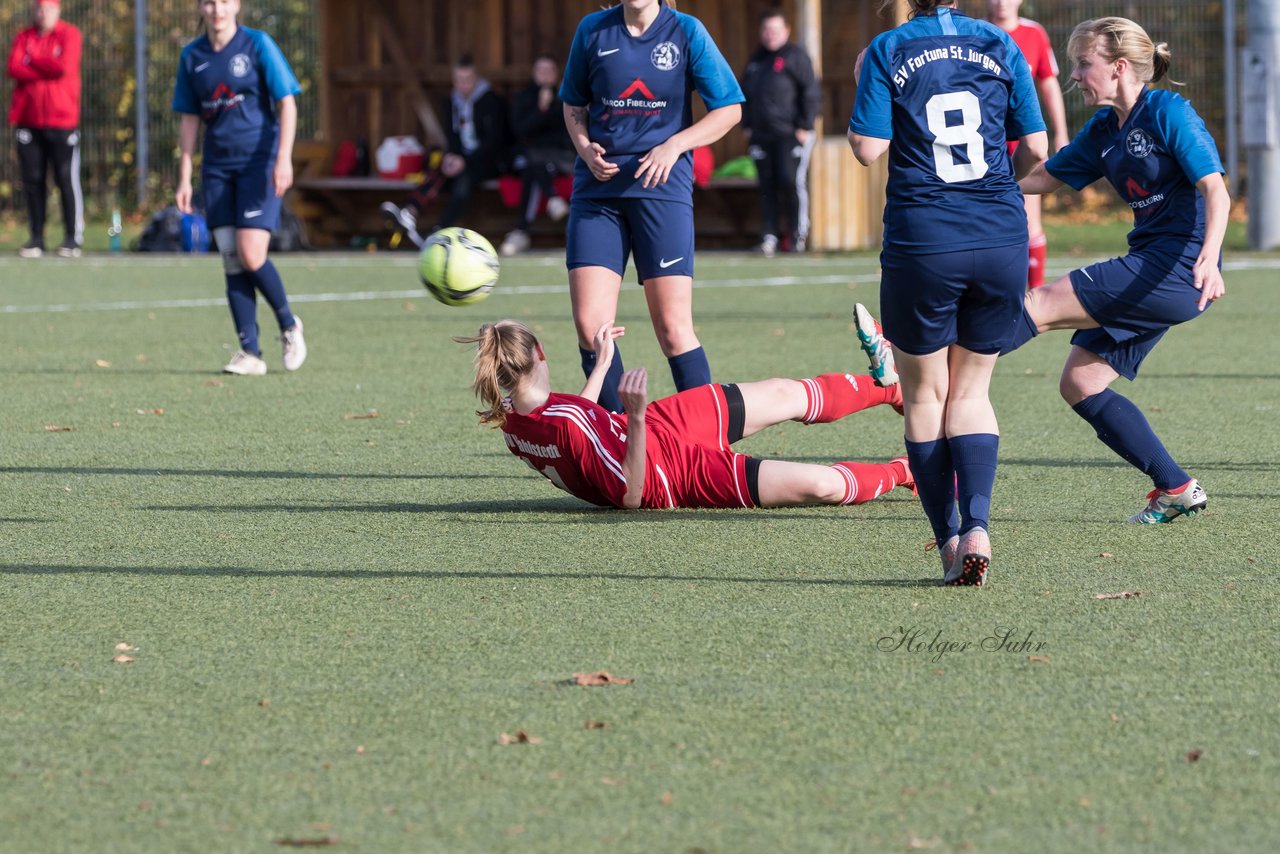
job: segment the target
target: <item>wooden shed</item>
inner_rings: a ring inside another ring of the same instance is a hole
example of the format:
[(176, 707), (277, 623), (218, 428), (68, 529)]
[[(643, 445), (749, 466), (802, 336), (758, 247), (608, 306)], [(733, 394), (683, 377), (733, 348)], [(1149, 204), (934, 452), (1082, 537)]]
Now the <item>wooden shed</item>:
[[(371, 177), (332, 178), (333, 150), (343, 140), (365, 141), (372, 151), (387, 136), (405, 134), (436, 143), (443, 137), (437, 114), (450, 89), (452, 63), (464, 53), (472, 56), (482, 74), (505, 96), (527, 84), (533, 59), (544, 51), (564, 61), (579, 19), (604, 5), (600, 0), (321, 0), (321, 73), (318, 84), (322, 126), (316, 140), (298, 145), (300, 167), (294, 204), (317, 245), (342, 245), (354, 235), (379, 233), (378, 201), (402, 197), (410, 185)], [(792, 23), (793, 39), (807, 47), (823, 79), (822, 137), (812, 160), (812, 246), (816, 249), (844, 249), (871, 246), (879, 241), (884, 178), (883, 169), (865, 170), (854, 161), (844, 137), (855, 93), (852, 71), (857, 53), (880, 31), (893, 23), (877, 15), (875, 0), (780, 0), (779, 5)], [(742, 181), (719, 181), (694, 196), (699, 245), (749, 247), (759, 236), (754, 187)], [(771, 3), (754, 0), (680, 0), (679, 9), (701, 19), (735, 71), (740, 74), (757, 42), (758, 16)], [(496, 191), (478, 197), (467, 224), (498, 238), (514, 217), (500, 208)], [(712, 148), (717, 164), (746, 153), (742, 133), (732, 131)], [(543, 224), (542, 240), (564, 239), (547, 224)]]

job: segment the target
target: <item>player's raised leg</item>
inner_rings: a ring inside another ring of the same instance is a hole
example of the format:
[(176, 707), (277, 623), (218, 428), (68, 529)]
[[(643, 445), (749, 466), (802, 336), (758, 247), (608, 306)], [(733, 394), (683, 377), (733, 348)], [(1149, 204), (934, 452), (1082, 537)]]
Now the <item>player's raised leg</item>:
[(901, 405), (901, 391), (897, 384), (887, 388), (876, 385), (872, 376), (831, 373), (798, 380), (778, 378), (737, 385), (744, 405), (743, 438), (752, 435), (768, 427), (787, 421), (798, 421), (808, 424), (833, 422), (865, 409), (882, 404)]
[(1106, 359), (1080, 346), (1073, 346), (1060, 379), (1060, 393), (1076, 413), (1093, 427), (1098, 438), (1122, 458), (1151, 478), (1154, 489), (1147, 495), (1147, 508), (1129, 518), (1130, 522), (1145, 524), (1167, 523), (1180, 516), (1192, 516), (1207, 506), (1207, 496), (1201, 485), (1176, 463), (1139, 408), (1130, 400), (1110, 389), (1110, 385), (1120, 374)]

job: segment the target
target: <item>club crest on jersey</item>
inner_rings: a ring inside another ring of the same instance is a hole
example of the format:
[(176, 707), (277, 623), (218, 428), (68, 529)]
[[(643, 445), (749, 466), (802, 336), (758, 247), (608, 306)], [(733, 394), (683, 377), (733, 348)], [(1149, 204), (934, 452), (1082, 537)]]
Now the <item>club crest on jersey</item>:
[(1126, 141), (1126, 146), (1129, 153), (1135, 157), (1140, 158), (1145, 158), (1150, 154), (1154, 147), (1154, 143), (1150, 136), (1141, 128), (1134, 128), (1128, 135)]
[(660, 43), (651, 53), (651, 61), (655, 68), (662, 71), (672, 71), (679, 65), (681, 57), (680, 50), (672, 41)]
[(233, 56), (229, 64), (229, 68), (233, 76), (238, 78), (247, 76), (251, 69), (251, 64), (250, 59), (247, 54), (242, 53)]

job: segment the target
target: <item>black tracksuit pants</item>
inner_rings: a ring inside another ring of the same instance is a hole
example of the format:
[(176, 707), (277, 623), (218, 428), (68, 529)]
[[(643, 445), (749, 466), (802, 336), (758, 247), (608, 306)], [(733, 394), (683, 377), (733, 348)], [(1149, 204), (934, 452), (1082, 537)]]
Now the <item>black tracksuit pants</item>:
[(78, 247), (83, 243), (83, 199), (80, 181), (79, 130), (19, 127), (14, 131), (28, 211), (29, 225), (32, 239), (43, 246), (47, 206), (47, 191), (46, 176), (51, 170), (60, 195), (65, 239), (74, 241)]

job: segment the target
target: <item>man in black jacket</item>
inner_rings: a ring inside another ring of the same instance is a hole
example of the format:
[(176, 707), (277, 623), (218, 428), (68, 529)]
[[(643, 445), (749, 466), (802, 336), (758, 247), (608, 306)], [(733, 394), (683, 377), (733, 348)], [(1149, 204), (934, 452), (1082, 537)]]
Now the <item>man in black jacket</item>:
[[(463, 56), (452, 68), (453, 90), (444, 105), (443, 123), (447, 136), (447, 149), (439, 166), (450, 197), (435, 228), (443, 228), (456, 224), (463, 215), (471, 199), (482, 183), (498, 176), (508, 139), (506, 103), (478, 73), (471, 56)], [(416, 219), (421, 212), (420, 200), (428, 200), (435, 195), (434, 188), (428, 193), (424, 184), (405, 206), (399, 207), (389, 202), (382, 204), (384, 214), (419, 244)]]
[(760, 251), (771, 257), (779, 250), (782, 223), (788, 228), (789, 246), (793, 251), (805, 251), (809, 226), (808, 166), (814, 141), (814, 121), (821, 107), (821, 90), (809, 56), (802, 48), (789, 42), (790, 29), (781, 9), (773, 8), (762, 13), (760, 20), (760, 44), (751, 57), (743, 78), (743, 89), (747, 99), (743, 112), (743, 123), (750, 154), (757, 166), (761, 202), (762, 232)]
[(507, 256), (516, 254), (530, 247), (528, 230), (544, 199), (548, 215), (554, 220), (562, 219), (568, 213), (568, 202), (555, 194), (553, 180), (556, 176), (572, 174), (575, 164), (576, 154), (565, 124), (562, 103), (558, 95), (560, 72), (556, 61), (548, 55), (541, 55), (534, 61), (531, 83), (513, 97), (511, 123), (518, 147), (514, 165), (522, 178), (522, 195), (516, 228), (507, 235), (500, 247), (501, 254)]

